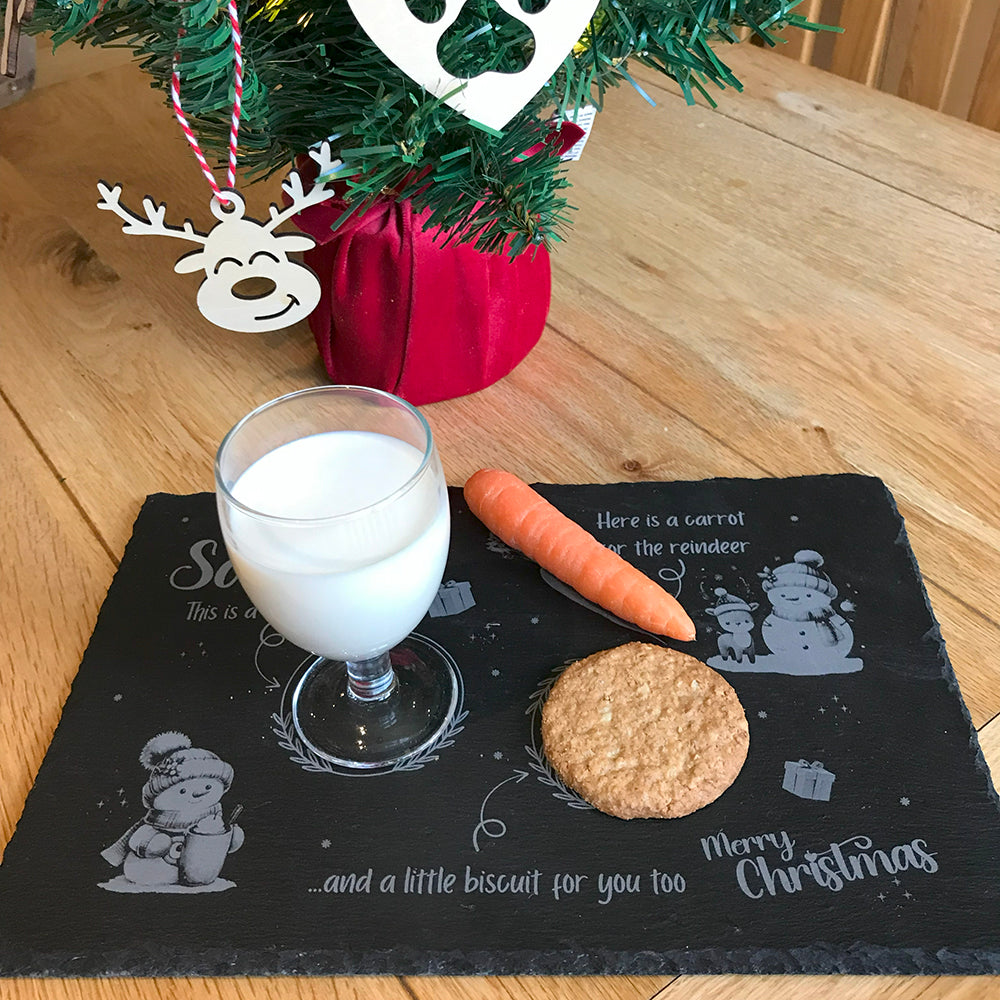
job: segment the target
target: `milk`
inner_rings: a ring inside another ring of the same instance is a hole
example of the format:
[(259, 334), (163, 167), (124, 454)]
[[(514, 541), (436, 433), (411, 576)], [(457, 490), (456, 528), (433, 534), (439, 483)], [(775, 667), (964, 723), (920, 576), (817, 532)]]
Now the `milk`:
[(406, 491), (387, 502), (379, 502), (408, 483), (423, 461), (422, 451), (396, 438), (371, 432), (341, 431), (310, 435), (278, 447), (249, 466), (230, 488), (233, 496), (258, 516), (218, 501), (229, 554), (244, 589), (268, 622), (292, 642), (310, 651), (340, 660), (368, 658), (392, 647), (412, 630), (429, 608), (443, 575), (450, 534), (447, 493), (436, 452)]

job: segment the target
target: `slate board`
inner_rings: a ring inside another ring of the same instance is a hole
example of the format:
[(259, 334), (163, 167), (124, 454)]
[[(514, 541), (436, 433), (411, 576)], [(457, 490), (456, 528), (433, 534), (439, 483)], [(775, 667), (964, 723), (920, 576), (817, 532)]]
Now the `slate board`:
[[(465, 684), (459, 718), (439, 747), (404, 770), (366, 777), (341, 775), (302, 751), (287, 721), (288, 688), (305, 656), (264, 626), (225, 564), (212, 495), (152, 495), (142, 509), (52, 742), (0, 870), (0, 970), (4, 975), (455, 974), (727, 973), (732, 972), (983, 973), (1000, 971), (1000, 829), (998, 802), (892, 498), (876, 478), (831, 476), (790, 479), (541, 487), (553, 502), (679, 595), (699, 626), (689, 652), (719, 664), (719, 646), (754, 638), (755, 658), (723, 661), (750, 719), (751, 751), (739, 779), (719, 801), (683, 820), (622, 822), (589, 809), (555, 779), (539, 749), (538, 714), (543, 696), (565, 662), (638, 637), (564, 598), (541, 581), (537, 567), (491, 538), (452, 490), (453, 542), (443, 598), (417, 631), (452, 654)], [(100, 853), (143, 818), (141, 748), (153, 735), (177, 730), (230, 765), (235, 776), (221, 803), (227, 817), (239, 803), (245, 843), (227, 858), (212, 891), (128, 892), (129, 880)], [(788, 652), (789, 620), (775, 613), (760, 574), (783, 586), (805, 565), (793, 557), (806, 550), (824, 557), (811, 582), (827, 611), (801, 624), (812, 653)], [(738, 599), (750, 609), (751, 627), (726, 633), (713, 611)]]

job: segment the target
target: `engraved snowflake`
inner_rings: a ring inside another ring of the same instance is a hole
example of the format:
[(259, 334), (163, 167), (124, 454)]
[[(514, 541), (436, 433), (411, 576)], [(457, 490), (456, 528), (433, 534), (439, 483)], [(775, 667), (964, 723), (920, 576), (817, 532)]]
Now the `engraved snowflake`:
[(767, 719), (768, 715), (766, 711), (760, 710), (757, 714), (758, 718), (762, 719)]
[(502, 752), (498, 750), (493, 753), (493, 758), (496, 760), (502, 760), (504, 756)]
[(910, 805), (910, 798), (904, 796), (899, 799), (899, 804), (904, 807)]
[(331, 847), (331, 839), (325, 838), (321, 841), (320, 845), (323, 849), (327, 849)]

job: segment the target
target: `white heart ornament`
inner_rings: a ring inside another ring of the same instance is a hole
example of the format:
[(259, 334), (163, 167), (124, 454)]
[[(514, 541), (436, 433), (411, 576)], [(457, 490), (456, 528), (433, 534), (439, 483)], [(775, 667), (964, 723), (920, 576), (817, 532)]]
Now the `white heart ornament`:
[(534, 38), (534, 52), (528, 67), (515, 74), (488, 71), (471, 78), (454, 77), (445, 70), (437, 56), (438, 42), (455, 21), (468, 0), (446, 0), (444, 14), (434, 23), (423, 22), (411, 13), (405, 0), (347, 0), (360, 25), (384, 54), (413, 81), (470, 119), (497, 130), (501, 129), (541, 90), (582, 36), (597, 7), (598, 0), (551, 0), (543, 10), (534, 14), (525, 13), (517, 0), (494, 0), (503, 11), (528, 27)]

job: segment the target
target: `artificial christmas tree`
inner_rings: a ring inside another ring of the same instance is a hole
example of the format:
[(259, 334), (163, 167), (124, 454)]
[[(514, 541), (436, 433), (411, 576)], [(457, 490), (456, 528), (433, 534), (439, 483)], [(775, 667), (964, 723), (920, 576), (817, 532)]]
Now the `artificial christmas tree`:
[[(227, 0), (40, 0), (24, 30), (51, 32), (54, 40), (130, 47), (155, 86), (167, 90), (179, 77), (185, 118), (208, 153), (223, 153), (234, 136), (233, 117), (239, 120), (238, 162), (251, 179), (287, 168), (297, 156), (328, 139), (337, 165), (319, 179), (335, 185), (336, 200), (311, 208), (298, 224), (325, 243), (305, 258), (322, 269), (345, 260), (336, 241), (351, 241), (376, 263), (320, 274), (324, 297), (310, 322), (333, 379), (351, 381), (351, 356), (368, 349), (355, 338), (379, 304), (413, 292), (413, 300), (460, 298), (454, 316), (474, 316), (483, 341), (478, 356), (503, 358), (448, 385), (448, 329), (443, 329), (429, 365), (445, 374), (424, 392), (414, 381), (409, 396), (421, 402), (477, 388), (503, 374), (538, 338), (548, 303), (548, 251), (567, 234), (569, 211), (563, 153), (575, 134), (559, 127), (602, 105), (607, 88), (627, 82), (643, 93), (630, 74), (633, 63), (650, 67), (677, 81), (689, 102), (712, 99), (708, 88), (740, 85), (712, 45), (735, 42), (748, 32), (773, 45), (775, 33), (789, 25), (817, 29), (792, 11), (799, 0), (325, 0), (253, 0), (239, 5), (242, 39)], [(512, 264), (484, 263), (470, 281), (471, 262), (415, 270), (405, 262), (458, 252), (466, 244), (480, 254), (506, 257)], [(399, 352), (383, 363), (370, 355), (360, 367), (369, 383), (398, 391), (408, 383)], [(349, 272), (351, 285), (365, 285), (363, 322), (345, 320), (344, 282)], [(414, 346), (406, 308), (388, 310), (397, 342)], [(394, 246), (402, 264), (394, 282), (386, 277)], [(524, 311), (510, 306), (519, 295), (531, 300)], [(239, 75), (234, 73), (234, 38), (239, 40)], [(453, 341), (468, 349), (468, 330)], [(503, 330), (506, 315), (516, 328)]]

